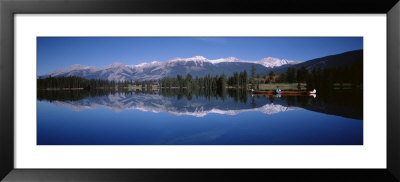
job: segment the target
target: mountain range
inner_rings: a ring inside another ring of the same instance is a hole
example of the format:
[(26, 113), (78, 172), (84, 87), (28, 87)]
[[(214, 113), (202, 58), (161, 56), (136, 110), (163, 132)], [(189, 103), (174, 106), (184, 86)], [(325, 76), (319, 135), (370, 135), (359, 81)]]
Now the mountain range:
[(190, 73), (193, 77), (197, 76), (202, 77), (208, 74), (215, 75), (219, 75), (223, 74), (230, 76), (235, 72), (239, 72), (245, 70), (250, 74), (253, 65), (256, 69), (256, 74), (265, 75), (272, 70), (278, 74), (285, 72), (287, 67), (292, 67), (299, 68), (303, 66), (310, 70), (316, 67), (321, 67), (323, 68), (349, 64), (353, 64), (358, 61), (362, 62), (363, 50), (356, 50), (343, 53), (342, 54), (332, 55), (307, 61), (296, 61), (269, 57), (254, 61), (242, 60), (232, 57), (211, 60), (201, 56), (197, 56), (189, 58), (177, 58), (162, 62), (156, 61), (150, 62), (146, 62), (136, 65), (124, 65), (120, 63), (114, 63), (103, 68), (99, 68), (94, 66), (75, 65), (48, 73), (43, 75), (39, 75), (39, 78), (66, 76), (77, 76), (89, 79), (97, 79), (121, 81), (128, 80), (137, 80), (141, 81), (146, 80), (155, 80), (167, 77), (175, 77), (179, 74), (184, 76)]

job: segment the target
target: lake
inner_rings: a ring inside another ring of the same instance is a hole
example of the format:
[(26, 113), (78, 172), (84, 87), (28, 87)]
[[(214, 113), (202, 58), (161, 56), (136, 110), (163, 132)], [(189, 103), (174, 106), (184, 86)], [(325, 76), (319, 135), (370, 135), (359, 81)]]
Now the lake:
[(277, 96), (253, 95), (244, 90), (228, 89), (222, 93), (182, 90), (174, 89), (148, 91), (144, 90), (129, 91), (102, 90), (90, 91), (83, 90), (67, 91), (38, 91), (37, 110), (37, 145), (44, 145), (363, 145), (363, 102), (362, 91), (331, 91), (324, 93), (319, 93), (315, 96)]

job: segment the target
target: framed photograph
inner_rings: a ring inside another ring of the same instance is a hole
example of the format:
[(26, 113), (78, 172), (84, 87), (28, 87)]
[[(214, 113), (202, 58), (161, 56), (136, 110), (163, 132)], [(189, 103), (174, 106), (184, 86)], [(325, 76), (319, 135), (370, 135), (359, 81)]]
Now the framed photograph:
[(219, 181), (228, 179), (289, 181), (400, 181), (398, 92), (399, 72), (399, 27), (400, 7), (397, 1), (378, 2), (370, 1), (330, 1), (322, 3), (311, 1), (302, 2), (280, 1), (221, 2), (201, 1), (168, 3), (157, 1), (140, 2), (130, 1), (1, 1), (0, 97), (1, 165), (0, 177), (5, 181), (170, 181)]

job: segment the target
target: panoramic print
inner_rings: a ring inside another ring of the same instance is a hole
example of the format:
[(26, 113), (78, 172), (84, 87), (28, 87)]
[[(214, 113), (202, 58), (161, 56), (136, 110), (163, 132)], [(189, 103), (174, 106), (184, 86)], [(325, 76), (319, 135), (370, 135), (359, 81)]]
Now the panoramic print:
[(363, 37), (358, 37), (37, 37), (37, 145), (363, 145)]

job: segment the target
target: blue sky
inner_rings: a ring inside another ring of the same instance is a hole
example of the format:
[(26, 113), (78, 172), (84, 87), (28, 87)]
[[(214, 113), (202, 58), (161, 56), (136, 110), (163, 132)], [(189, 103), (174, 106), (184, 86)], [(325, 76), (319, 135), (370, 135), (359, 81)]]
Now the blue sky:
[(88, 66), (96, 66), (100, 68), (113, 63), (117, 62), (128, 65), (134, 65), (144, 62), (159, 61), (163, 62), (178, 57), (183, 58), (197, 56), (203, 56), (209, 59), (215, 59), (227, 57), (234, 57), (246, 60), (258, 60), (267, 57), (273, 57), (290, 60), (303, 61), (325, 56), (363, 48), (363, 37), (217, 37), (110, 37), (37, 37), (37, 67), (38, 75), (43, 74), (75, 64), (80, 64)]

